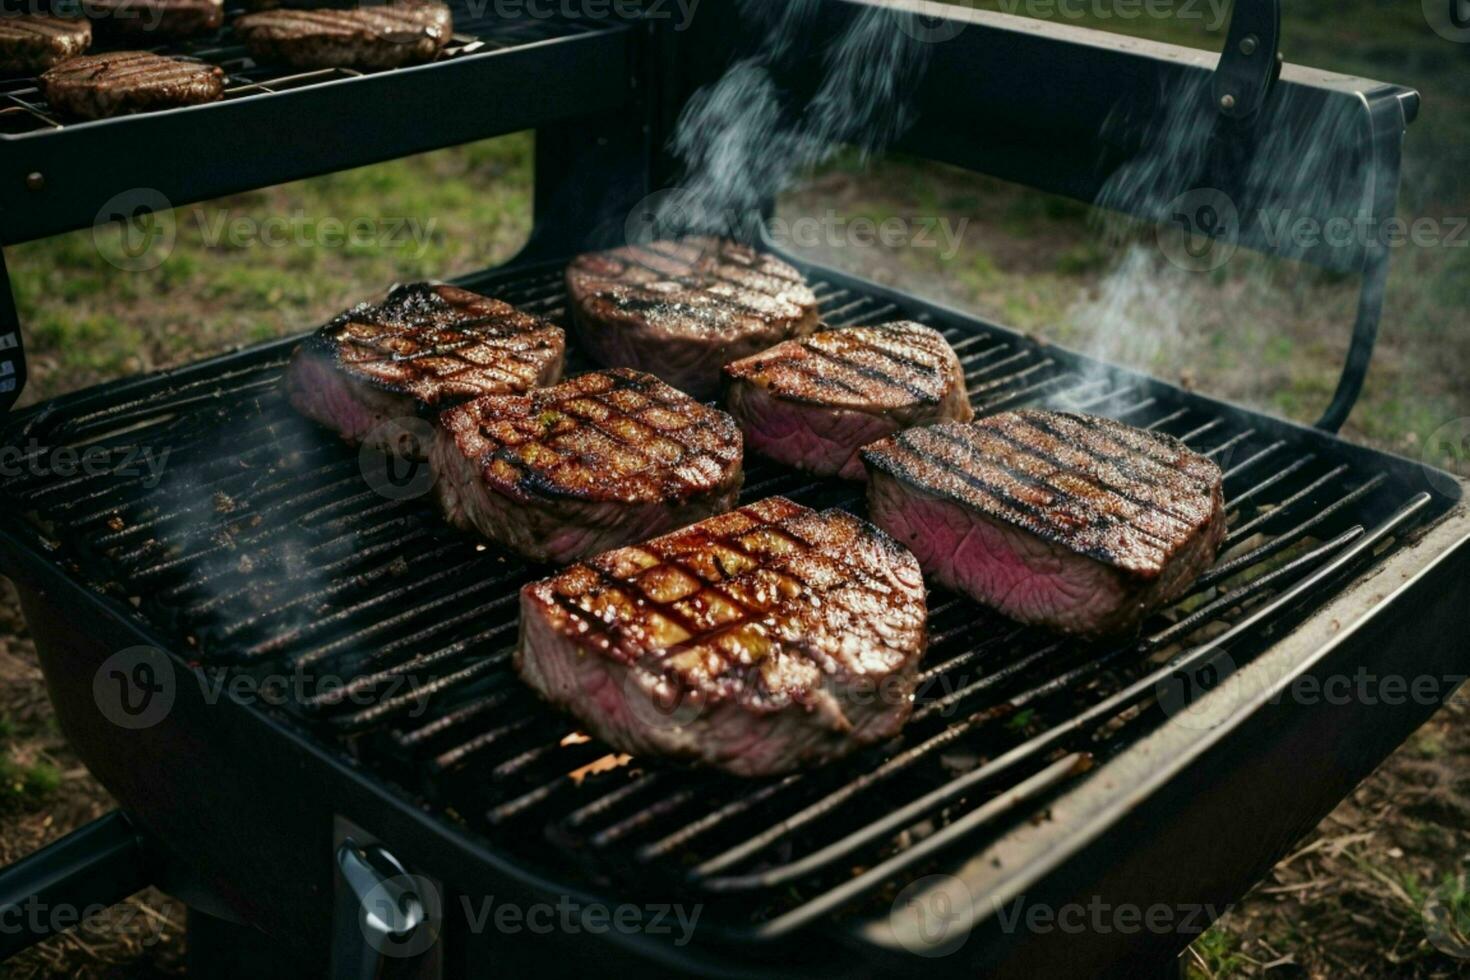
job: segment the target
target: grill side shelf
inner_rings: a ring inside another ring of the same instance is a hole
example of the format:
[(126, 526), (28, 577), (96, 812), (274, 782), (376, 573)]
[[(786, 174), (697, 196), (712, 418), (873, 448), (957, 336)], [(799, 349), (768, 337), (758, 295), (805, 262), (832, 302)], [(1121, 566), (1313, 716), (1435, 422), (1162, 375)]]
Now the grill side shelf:
[(457, 2), (455, 42), (439, 60), (422, 65), (368, 73), (340, 69), (312, 72), (256, 64), (227, 33), (219, 43), (163, 50), (222, 66), (229, 77), (226, 99), (211, 104), (87, 122), (67, 121), (48, 110), (33, 79), (0, 79), (0, 208), (5, 214), (0, 243), (16, 244), (167, 206), (173, 207), (589, 115), (615, 117), (631, 104), (632, 29), (618, 22), (510, 21)]

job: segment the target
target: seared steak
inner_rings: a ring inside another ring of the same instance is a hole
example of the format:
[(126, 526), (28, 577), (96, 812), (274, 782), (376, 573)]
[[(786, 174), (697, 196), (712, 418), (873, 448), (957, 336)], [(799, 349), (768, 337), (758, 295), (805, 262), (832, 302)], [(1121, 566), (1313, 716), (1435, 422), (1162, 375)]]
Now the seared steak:
[(431, 461), (437, 495), (448, 520), (457, 527), (478, 532), (535, 561), (568, 562), (706, 518), (734, 507), (743, 478), (741, 437), (733, 420), (723, 412), (706, 407), (648, 375), (623, 368), (584, 374), (555, 387), (520, 396), (490, 396), (442, 413)]
[(1089, 638), (1136, 630), (1150, 611), (1183, 595), (1212, 563), (1226, 530), (1220, 469), (1173, 438), (1090, 416), (1021, 410), (974, 421), (907, 430), (861, 452), (871, 474), (868, 498), (872, 519), (914, 550), (926, 573), (1019, 621)]
[(131, 51), (89, 55), (71, 59), (50, 69), (40, 76), (41, 87), (49, 104), (62, 113), (86, 119), (93, 119), (212, 102), (223, 97), (224, 72), (217, 66), (141, 52)]
[(901, 322), (878, 326), (833, 330), (782, 343), (763, 352), (726, 366), (728, 410), (739, 420), (748, 446), (775, 460), (818, 475), (862, 479), (866, 476), (857, 450), (900, 429), (948, 420), (969, 421), (973, 416), (959, 359), (939, 332), (915, 323)]
[(135, 42), (188, 37), (218, 29), (223, 24), (224, 0), (82, 0), (81, 5), (89, 17), (93, 19), (99, 32), (112, 37), (127, 38)]
[(340, 67), (389, 68), (431, 60), (446, 46), (453, 31), (450, 7), (436, 0), (395, 0), (385, 4), (369, 4), (348, 9), (281, 9), (249, 14), (235, 21), (235, 28), (251, 55), (258, 61), (281, 63), (304, 69)]
[(35, 74), (85, 52), (91, 43), (91, 28), (86, 20), (78, 18), (66, 18), (37, 15), (0, 16), (0, 71)]
[[(297, 347), (286, 376), (286, 387), (293, 406), (301, 413), (339, 432), (348, 442), (359, 443), (373, 433), (384, 434), (385, 422), (416, 417), (486, 394), (516, 392), (555, 382), (560, 375), (566, 346), (562, 329), (500, 301), (452, 286), (421, 283), (394, 288), (383, 303), (359, 305), (336, 318)], [(428, 446), (381, 446), (408, 456), (426, 453)]]
[(881, 531), (841, 510), (818, 513), (777, 496), (637, 546), (609, 552), (521, 590), (521, 637), (514, 663), (521, 677), (547, 700), (575, 714), (591, 733), (626, 753), (696, 761), (747, 777), (771, 775), (830, 760), (896, 735), (911, 714), (918, 664), (925, 650), (926, 593), (915, 558)]
[(781, 261), (732, 242), (692, 237), (677, 242), (659, 242), (580, 256), (568, 267), (566, 281), (574, 323), (585, 347), (599, 363), (609, 366), (629, 366), (652, 373), (698, 399), (711, 398), (718, 392), (722, 366), (789, 338), (808, 334), (819, 324), (816, 299), (798, 271)]

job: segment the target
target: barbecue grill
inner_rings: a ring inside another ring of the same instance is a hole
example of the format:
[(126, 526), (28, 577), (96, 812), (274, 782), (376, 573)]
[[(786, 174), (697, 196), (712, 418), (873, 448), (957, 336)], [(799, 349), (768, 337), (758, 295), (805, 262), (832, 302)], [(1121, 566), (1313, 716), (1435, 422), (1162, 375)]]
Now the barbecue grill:
[[(295, 338), (84, 391), (10, 414), (2, 432), (25, 463), (3, 481), (2, 567), (16, 581), (63, 730), (122, 809), (0, 874), (0, 903), (92, 906), (156, 883), (190, 905), (190, 956), (203, 975), (461, 976), (510, 969), (632, 968), (725, 975), (943, 973), (1035, 976), (1168, 970), (1179, 952), (1434, 710), (1464, 672), (1470, 525), (1455, 478), (1336, 438), (1371, 355), (1387, 255), (1370, 245), (1293, 259), (1351, 264), (1365, 291), (1341, 387), (1318, 428), (1272, 419), (800, 259), (832, 326), (912, 318), (940, 329), (959, 353), (977, 412), (1040, 404), (1102, 414), (1182, 438), (1225, 470), (1231, 549), (1182, 602), (1154, 617), (1136, 641), (1089, 646), (1020, 627), (952, 594), (931, 593), (930, 640), (913, 720), (899, 739), (816, 771), (753, 782), (618, 758), (540, 704), (510, 671), (520, 585), (547, 572), (448, 530), (404, 474), (370, 474), (361, 457), (291, 412), (276, 388)], [(222, 104), (73, 125), (53, 118), (24, 79), (6, 85), (0, 110), (0, 233), (7, 244), (90, 225), (103, 201), (144, 186), (176, 204), (529, 127), (536, 129), (535, 232), (519, 258), (461, 283), (558, 321), (566, 318), (561, 269), (578, 250), (616, 244), (624, 214), (675, 175), (662, 150), (682, 105), (755, 39), (733, 6), (700, 10), (686, 32), (661, 19), (505, 19), (458, 9), (456, 47), (432, 65), (381, 72), (276, 77), (220, 38), (185, 50), (224, 65), (236, 87)], [(1277, 64), (1275, 5), (1240, 4), (1225, 57), (961, 8), (886, 4), (932, 44), (900, 149), (1090, 201), (1151, 147), (1150, 127), (1183, 92), (1212, 117), (1208, 183), (1252, 207), (1281, 206), (1293, 185), (1252, 165), (1261, 149), (1327, 117), (1353, 205), (1380, 219), (1393, 214), (1400, 142), (1418, 95), (1391, 85)], [(749, 460), (742, 501), (782, 494), (808, 506), (863, 510), (861, 488)], [(1311, 698), (1363, 673), (1440, 681), (1435, 698)], [(1067, 927), (1063, 909), (1169, 909), (1168, 928)], [(828, 0), (809, 23), (811, 37), (831, 37), (879, 0)], [(25, 380), (16, 310), (3, 298), (11, 404)], [(171, 452), (160, 484), (122, 463), (163, 446)], [(48, 933), (30, 921), (0, 938), (6, 955)], [(108, 464), (71, 472), (43, 463), (82, 450)], [(489, 897), (525, 918), (476, 917)], [(699, 917), (682, 933), (672, 909)]]

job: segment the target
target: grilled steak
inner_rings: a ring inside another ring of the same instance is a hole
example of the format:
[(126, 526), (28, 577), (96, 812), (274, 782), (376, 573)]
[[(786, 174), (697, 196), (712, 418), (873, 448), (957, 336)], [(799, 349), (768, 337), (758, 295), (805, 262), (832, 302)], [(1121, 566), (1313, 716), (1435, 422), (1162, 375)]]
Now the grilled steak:
[(87, 20), (36, 15), (0, 16), (0, 71), (32, 74), (37, 73), (85, 52), (91, 43), (91, 29)]
[(521, 677), (549, 701), (571, 712), (594, 734), (618, 749), (640, 756), (660, 755), (700, 762), (746, 777), (764, 776), (824, 762), (896, 735), (910, 715), (919, 662), (925, 649), (926, 594), (915, 558), (878, 529), (842, 511), (817, 512), (774, 497), (634, 547), (609, 552), (521, 590), (521, 638), (514, 662)]
[[(292, 405), (301, 413), (339, 432), (349, 442), (358, 443), (374, 434), (385, 435), (385, 423), (443, 409), (485, 394), (516, 392), (555, 382), (561, 373), (566, 341), (562, 329), (505, 303), (451, 286), (423, 283), (396, 287), (381, 304), (362, 304), (342, 314), (303, 342), (293, 356), (285, 382)], [(381, 446), (408, 456), (426, 453), (428, 446)]]
[(216, 30), (223, 24), (224, 0), (82, 0), (81, 6), (94, 22), (98, 31), (110, 37), (125, 38), (137, 42), (188, 37)]
[(249, 14), (235, 21), (235, 28), (253, 58), (265, 62), (274, 62), (307, 69), (340, 67), (389, 68), (431, 60), (445, 47), (453, 31), (450, 7), (436, 0), (394, 0), (390, 3), (366, 5), (348, 9), (281, 9)]
[(741, 437), (733, 420), (725, 413), (704, 406), (654, 378), (627, 368), (584, 374), (555, 387), (520, 396), (490, 396), (441, 414), (437, 439), (430, 458), (436, 492), (448, 521), (461, 529), (474, 530), (535, 561), (568, 562), (709, 517), (734, 507), (743, 478)]
[(878, 326), (826, 331), (802, 339), (787, 341), (761, 353), (726, 366), (728, 409), (740, 422), (748, 446), (779, 462), (819, 475), (861, 479), (866, 475), (857, 450), (900, 429), (947, 420), (968, 421), (973, 417), (962, 368), (954, 352), (940, 333), (915, 323), (901, 322)]
[(574, 322), (584, 346), (599, 363), (609, 366), (629, 366), (652, 373), (696, 398), (711, 398), (718, 392), (722, 366), (789, 338), (809, 334), (818, 324), (817, 301), (800, 274), (786, 263), (733, 242), (691, 237), (677, 242), (659, 242), (580, 256), (568, 267), (566, 281)]
[(861, 452), (871, 474), (868, 498), (872, 519), (914, 550), (926, 573), (1019, 621), (1088, 638), (1135, 631), (1150, 611), (1183, 595), (1213, 560), (1225, 533), (1221, 472), (1215, 464), (1174, 439), (1095, 417), (1023, 410), (977, 420), (907, 430)]
[(215, 66), (143, 52), (130, 51), (88, 55), (72, 59), (50, 69), (39, 77), (48, 104), (63, 113), (87, 120), (211, 102), (223, 97), (224, 72)]

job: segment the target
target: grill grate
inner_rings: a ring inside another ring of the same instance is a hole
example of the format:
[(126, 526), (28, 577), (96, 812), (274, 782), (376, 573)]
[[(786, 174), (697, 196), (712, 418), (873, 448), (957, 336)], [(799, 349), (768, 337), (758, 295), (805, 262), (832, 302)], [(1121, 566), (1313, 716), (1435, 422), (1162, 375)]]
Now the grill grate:
[[(226, 73), (224, 100), (296, 90), (384, 71), (341, 68), (306, 70), (256, 63), (235, 36), (230, 23), (245, 11), (228, 4), (224, 26), (213, 34), (145, 48), (138, 43), (93, 43), (92, 52), (125, 49), (143, 49), (218, 66)], [(453, 11), (455, 29), (450, 41), (436, 61), (456, 59), (596, 31), (597, 25), (559, 17), (499, 17), (488, 4), (466, 0), (447, 0)], [(0, 136), (61, 129), (71, 124), (47, 105), (35, 76), (0, 75)]]
[[(965, 365), (970, 393), (980, 413), (1033, 404), (1093, 412), (1178, 436), (1224, 468), (1230, 523), (1228, 550), (1188, 597), (1151, 621), (1138, 641), (1090, 647), (1017, 626), (962, 598), (936, 590), (930, 594), (930, 638), (913, 719), (899, 740), (820, 770), (755, 783), (626, 761), (539, 704), (511, 671), (519, 586), (548, 572), (449, 531), (424, 499), (391, 500), (366, 485), (358, 456), (294, 414), (275, 390), (289, 348), (281, 344), (156, 390), (124, 387), (115, 396), (44, 415), (26, 433), (36, 441), (19, 471), (63, 445), (89, 445), (115, 465), (141, 450), (171, 452), (159, 487), (145, 473), (14, 477), (2, 485), (12, 504), (32, 513), (93, 586), (111, 592), (212, 671), (257, 679), (281, 712), (529, 863), (609, 881), (623, 894), (698, 894), (739, 937), (773, 938), (874, 897), (960, 840), (990, 839), (1045, 807), (1046, 800), (1149, 731), (1164, 717), (1158, 693), (1226, 653), (1240, 663), (1267, 647), (1273, 636), (1334, 593), (1337, 584), (1446, 505), (1394, 470), (1366, 465), (1328, 440), (1215, 409), (1191, 396), (986, 327), (827, 279), (813, 280), (827, 323), (850, 326), (907, 317), (940, 325)], [(742, 502), (780, 493), (809, 506), (863, 510), (862, 490), (750, 459)], [(533, 272), (466, 283), (556, 320), (565, 319), (560, 271)], [(567, 373), (587, 367), (573, 351)]]

